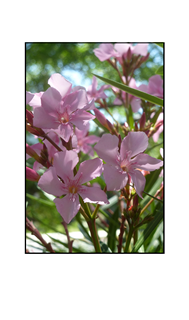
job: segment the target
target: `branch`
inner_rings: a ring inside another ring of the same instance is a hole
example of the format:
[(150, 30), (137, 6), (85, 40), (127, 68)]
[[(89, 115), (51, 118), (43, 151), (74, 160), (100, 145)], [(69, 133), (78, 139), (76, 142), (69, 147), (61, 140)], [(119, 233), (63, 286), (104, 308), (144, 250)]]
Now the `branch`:
[(52, 243), (47, 243), (43, 238), (40, 233), (29, 219), (26, 216), (26, 228), (31, 231), (33, 235), (37, 237), (46, 248), (49, 252), (53, 253), (55, 252), (52, 247), (51, 244)]

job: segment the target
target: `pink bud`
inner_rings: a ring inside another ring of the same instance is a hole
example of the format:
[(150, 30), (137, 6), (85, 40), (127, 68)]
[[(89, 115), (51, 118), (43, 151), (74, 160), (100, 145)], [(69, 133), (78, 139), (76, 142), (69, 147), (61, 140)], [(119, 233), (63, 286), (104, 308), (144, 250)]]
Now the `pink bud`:
[(101, 124), (107, 129), (111, 132), (112, 132), (113, 128), (112, 124), (108, 121), (102, 113), (96, 108), (95, 107), (94, 112), (96, 117)]
[(31, 124), (32, 127), (33, 125), (33, 115), (30, 111), (26, 109), (26, 117), (27, 121)]
[(29, 156), (33, 157), (36, 161), (40, 162), (40, 158), (36, 152), (26, 143), (26, 152)]
[(40, 177), (40, 175), (32, 169), (28, 167), (26, 167), (26, 179), (32, 181), (38, 181)]
[(146, 119), (145, 113), (144, 111), (140, 119), (140, 129), (143, 129), (145, 127)]
[(130, 60), (131, 60), (132, 56), (132, 52), (130, 46), (127, 52), (127, 59)]

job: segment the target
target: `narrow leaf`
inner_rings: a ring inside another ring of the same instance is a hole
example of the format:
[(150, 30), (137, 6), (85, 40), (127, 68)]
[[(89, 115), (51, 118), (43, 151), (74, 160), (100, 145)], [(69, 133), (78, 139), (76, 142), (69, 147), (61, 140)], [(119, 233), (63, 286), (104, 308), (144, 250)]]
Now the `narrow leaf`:
[(92, 74), (95, 76), (105, 82), (115, 87), (120, 89), (121, 90), (133, 95), (143, 100), (145, 100), (154, 104), (158, 105), (163, 106), (163, 100), (157, 97), (146, 93), (136, 89), (134, 89), (121, 83), (119, 83), (115, 81), (107, 79), (103, 77), (99, 76), (95, 74)]
[(158, 42), (159, 43), (154, 43), (157, 45), (162, 48), (164, 48), (164, 43)]
[(137, 252), (139, 249), (144, 243), (148, 238), (155, 230), (158, 225), (159, 225), (163, 218), (163, 213), (162, 211), (158, 211), (155, 216), (153, 220), (149, 223), (147, 227), (142, 233), (140, 237), (134, 246), (132, 250), (132, 252)]

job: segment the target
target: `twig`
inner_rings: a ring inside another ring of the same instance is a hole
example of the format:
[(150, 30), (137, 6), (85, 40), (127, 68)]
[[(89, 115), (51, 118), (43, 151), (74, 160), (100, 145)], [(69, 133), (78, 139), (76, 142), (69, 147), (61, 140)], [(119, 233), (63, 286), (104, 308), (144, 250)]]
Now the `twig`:
[(45, 241), (40, 233), (30, 220), (26, 217), (26, 228), (31, 231), (33, 235), (37, 237), (46, 248), (49, 252), (53, 253), (55, 252), (52, 247), (51, 244), (52, 243), (48, 243)]
[(119, 243), (117, 247), (118, 247), (118, 253), (121, 253), (122, 246), (123, 236), (125, 228), (124, 223), (125, 223), (126, 217), (125, 218), (124, 214), (122, 214), (122, 220), (120, 228), (119, 241)]
[(68, 233), (67, 225), (64, 220), (60, 223), (63, 225), (63, 226), (65, 230), (68, 242), (69, 253), (72, 253), (72, 245), (74, 240), (70, 240), (69, 231)]

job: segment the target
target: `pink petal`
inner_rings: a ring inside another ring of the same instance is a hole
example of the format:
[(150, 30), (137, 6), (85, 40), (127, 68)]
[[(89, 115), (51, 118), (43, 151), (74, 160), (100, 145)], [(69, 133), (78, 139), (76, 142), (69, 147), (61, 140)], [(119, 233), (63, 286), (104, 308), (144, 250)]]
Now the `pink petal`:
[(59, 212), (66, 223), (69, 224), (70, 222), (78, 212), (80, 208), (79, 197), (80, 196), (76, 195), (75, 196), (74, 202), (68, 193), (64, 198), (59, 199), (59, 198), (54, 199), (55, 204), (58, 211)]
[(99, 141), (100, 139), (101, 138), (94, 135), (90, 135), (88, 136), (84, 138), (83, 137), (83, 142), (89, 144), (93, 144)]
[(123, 56), (121, 55), (126, 54), (129, 48), (132, 48), (132, 45), (131, 44), (123, 43), (117, 43), (114, 45), (115, 51), (116, 49), (119, 54), (119, 56)]
[(29, 92), (26, 92), (26, 104), (28, 104), (32, 107), (34, 108), (37, 107), (41, 107), (41, 97), (43, 93), (44, 92), (37, 93), (39, 94), (35, 93), (33, 94)]
[(73, 170), (77, 163), (78, 163), (79, 159), (76, 152), (75, 152), (71, 150), (65, 150), (61, 152), (57, 152), (54, 156), (53, 166), (55, 167), (57, 175), (61, 177), (64, 181), (65, 182), (73, 178)]
[(134, 158), (133, 161), (134, 162), (136, 162), (135, 167), (136, 168), (148, 171), (153, 171), (160, 168), (162, 165), (163, 167), (163, 161), (152, 157), (147, 154), (140, 154)]
[(44, 129), (55, 129), (57, 128), (59, 124), (57, 123), (55, 118), (51, 116), (41, 107), (38, 107), (34, 109), (34, 112), (33, 125), (36, 127)]
[(75, 179), (78, 179), (80, 176), (79, 183), (81, 184), (85, 183), (101, 175), (101, 174), (103, 170), (103, 164), (101, 159), (97, 158), (93, 159), (87, 160), (81, 163), (78, 171), (75, 177)]
[(114, 135), (108, 134), (104, 134), (96, 145), (95, 144), (94, 150), (96, 151), (100, 158), (101, 158), (106, 162), (111, 165), (117, 165), (117, 162), (116, 162), (118, 155), (118, 142), (119, 142), (118, 138)]
[(142, 152), (147, 149), (148, 143), (148, 139), (147, 135), (143, 132), (129, 132), (127, 136), (123, 139), (120, 150), (121, 160), (122, 160), (128, 157), (127, 156), (128, 152), (131, 152), (130, 157), (130, 158)]
[(116, 52), (114, 50), (113, 45), (109, 43), (104, 43), (106, 44), (102, 44), (99, 46), (100, 47), (93, 50), (93, 51), (97, 57), (98, 57), (100, 61), (104, 61), (116, 55)]
[(63, 112), (64, 110), (67, 106), (69, 106), (68, 111), (69, 109), (69, 114), (70, 114), (75, 111), (75, 110), (80, 109), (87, 105), (88, 101), (86, 90), (82, 89), (82, 90), (75, 91), (66, 96), (63, 100), (63, 104), (62, 108)]
[(126, 172), (122, 172), (118, 169), (114, 167), (107, 164), (104, 164), (104, 171), (103, 173), (107, 188), (108, 191), (119, 190), (123, 188), (124, 188), (127, 183), (128, 179), (128, 175)]
[(72, 114), (70, 118), (70, 122), (75, 125), (78, 129), (83, 130), (87, 124), (89, 120), (91, 120), (96, 119), (94, 118), (96, 117), (91, 114), (85, 111), (81, 110), (77, 110), (76, 112)]
[(144, 190), (145, 185), (146, 181), (146, 180), (142, 173), (138, 170), (134, 170), (134, 173), (129, 173), (133, 181), (135, 188), (137, 194), (142, 198), (143, 198), (142, 193)]
[(39, 180), (38, 185), (42, 190), (50, 194), (52, 194), (56, 196), (60, 196), (68, 192), (64, 192), (64, 184), (58, 179), (55, 168), (54, 167), (50, 167), (41, 177)]
[(73, 132), (72, 125), (71, 125), (68, 123), (62, 124), (64, 123), (60, 124), (56, 130), (53, 130), (57, 135), (67, 142), (68, 142), (69, 139)]
[(148, 52), (148, 44), (143, 43), (141, 44), (136, 44), (138, 45), (134, 46), (133, 53), (139, 55), (146, 56)]
[(134, 112), (138, 112), (139, 108), (140, 110), (141, 104), (141, 99), (135, 98), (132, 99), (130, 105), (131, 103), (132, 111)]
[(46, 112), (52, 115), (54, 115), (58, 113), (56, 112), (60, 112), (60, 105), (62, 98), (59, 92), (55, 88), (51, 87), (44, 92), (44, 93), (41, 99), (42, 103), (42, 107), (44, 108)]
[(82, 191), (79, 191), (80, 196), (82, 197), (84, 202), (95, 203), (97, 203), (101, 205), (106, 204), (110, 203), (109, 202), (107, 198), (107, 196), (103, 190), (102, 190), (98, 187), (91, 187), (83, 186), (82, 189)]
[(55, 73), (49, 78), (48, 83), (49, 85), (59, 91), (60, 95), (63, 97), (71, 91), (72, 84), (64, 78), (61, 74)]

